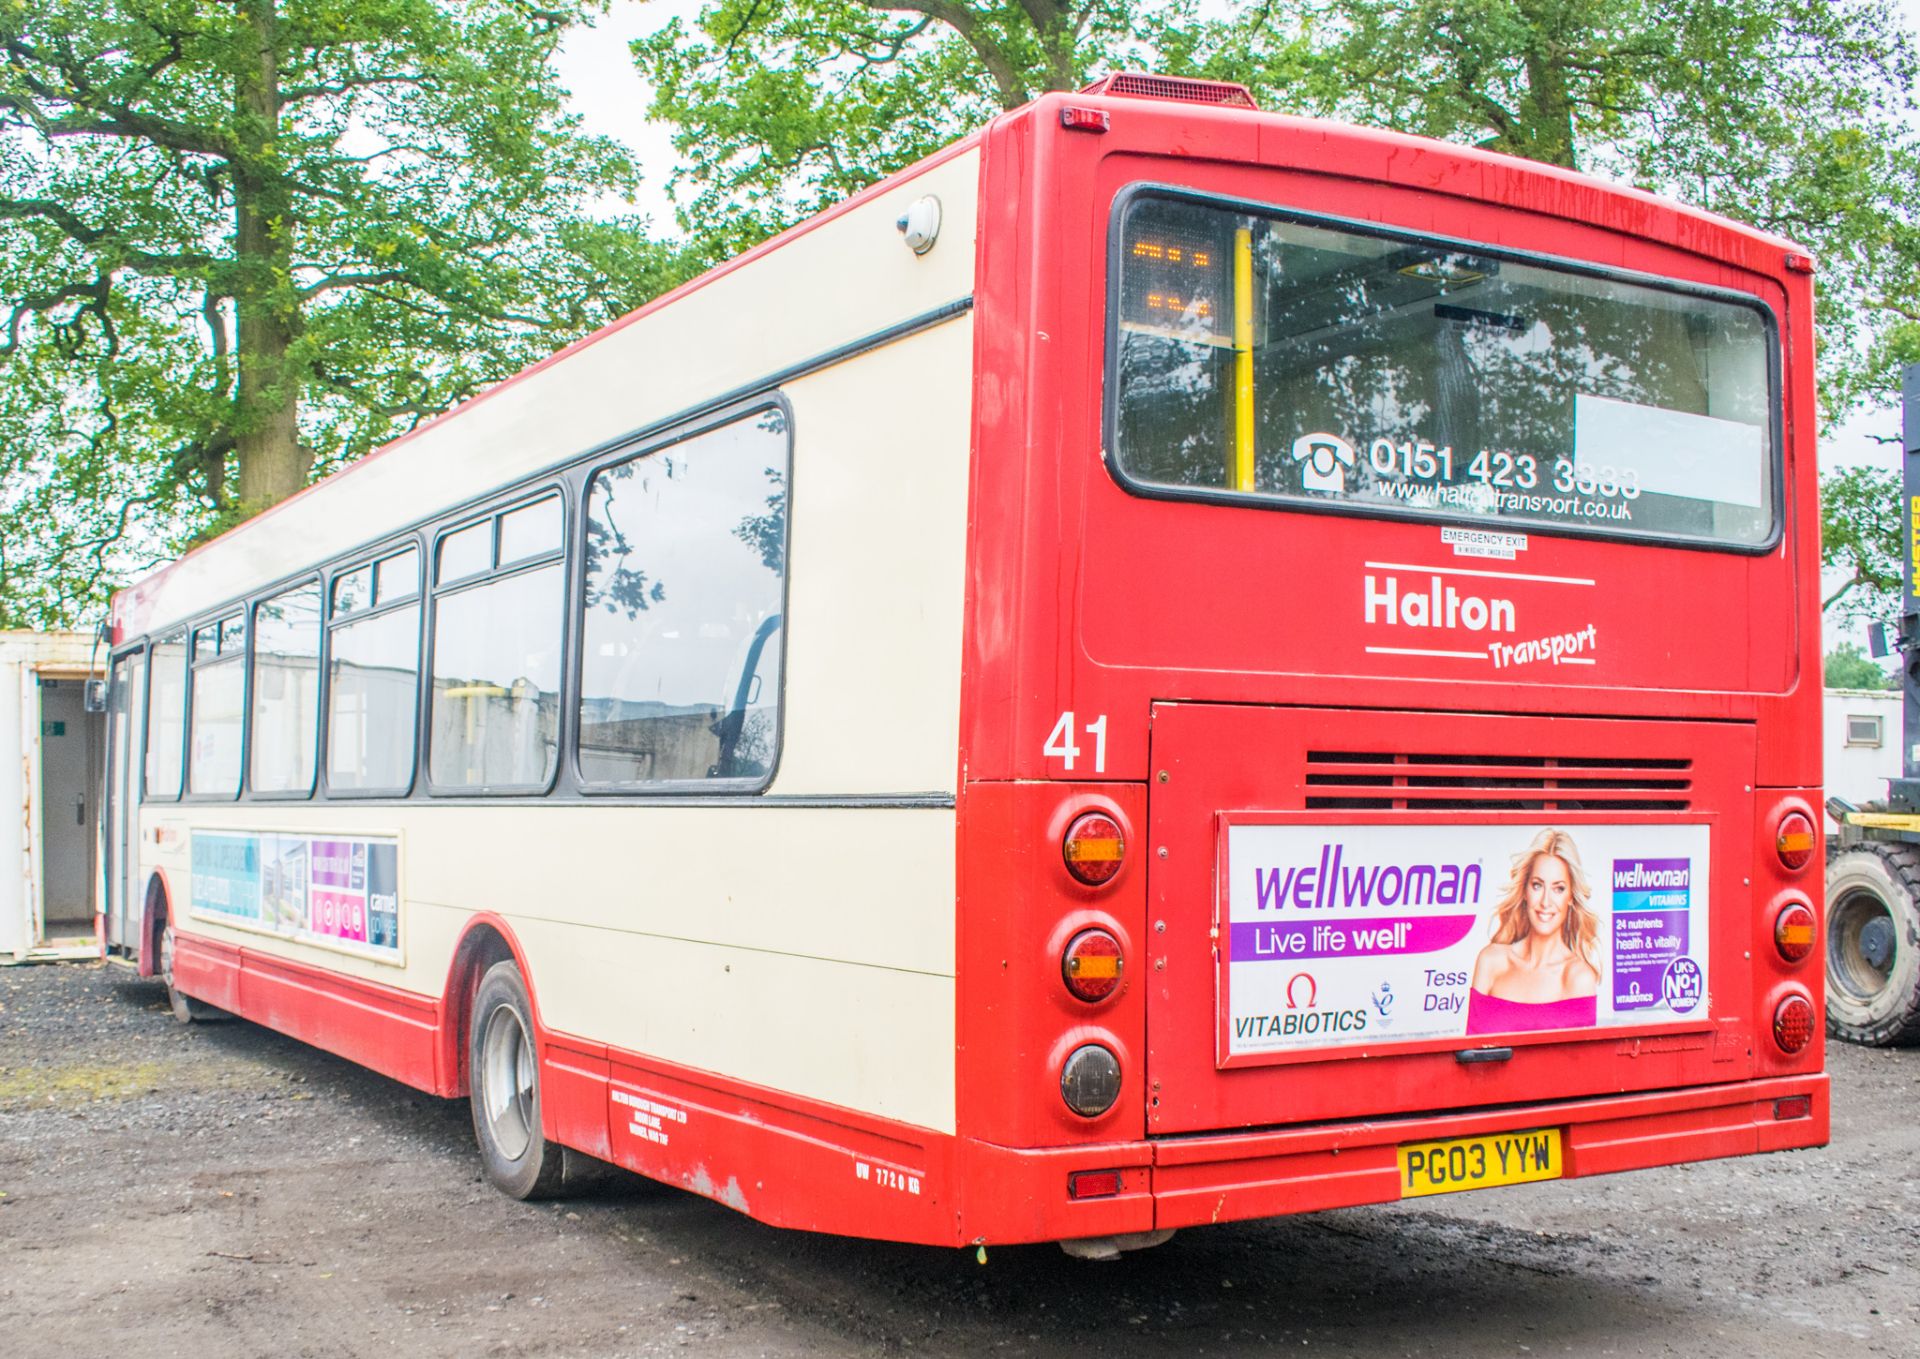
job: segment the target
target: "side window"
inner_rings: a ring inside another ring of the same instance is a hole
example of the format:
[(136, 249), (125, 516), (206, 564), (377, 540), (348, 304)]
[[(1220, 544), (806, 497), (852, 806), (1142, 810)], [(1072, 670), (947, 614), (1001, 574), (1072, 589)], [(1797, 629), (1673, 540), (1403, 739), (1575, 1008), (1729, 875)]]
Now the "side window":
[(436, 560), (429, 749), (429, 781), (436, 790), (523, 791), (547, 787), (556, 768), (563, 624), (564, 536), (559, 496), (547, 495), (443, 536)]
[(317, 752), (321, 599), (318, 582), (303, 585), (264, 600), (255, 608), (250, 763), (250, 789), (263, 793), (309, 793), (313, 786)]
[(771, 773), (777, 748), (783, 633), (781, 619), (786, 541), (788, 438), (784, 414), (768, 408), (725, 426), (604, 468), (591, 481), (585, 513), (586, 557), (579, 757), (582, 777), (588, 784), (623, 787), (722, 780), (762, 784)]
[(196, 794), (237, 795), (240, 783), (242, 739), (242, 706), (245, 677), (245, 629), (243, 616), (237, 614), (193, 630), (190, 662), (192, 681), (190, 694), (188, 791)]
[(404, 793), (413, 781), (419, 662), (419, 552), (413, 547), (333, 578), (328, 675), (327, 778), (330, 791)]
[(152, 646), (148, 702), (145, 789), (149, 798), (177, 799), (182, 789), (186, 679), (186, 633), (178, 632), (156, 641)]

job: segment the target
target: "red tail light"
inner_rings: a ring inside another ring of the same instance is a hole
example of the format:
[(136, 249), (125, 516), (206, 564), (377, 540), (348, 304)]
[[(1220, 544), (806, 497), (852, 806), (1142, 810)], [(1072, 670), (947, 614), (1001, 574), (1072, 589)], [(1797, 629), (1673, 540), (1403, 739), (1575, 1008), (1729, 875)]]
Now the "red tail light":
[(1808, 815), (1796, 810), (1787, 812), (1779, 822), (1776, 837), (1776, 849), (1780, 862), (1788, 869), (1797, 871), (1805, 867), (1813, 856), (1816, 840), (1815, 829)]
[(1078, 1200), (1118, 1195), (1123, 1187), (1122, 1171), (1114, 1170), (1071, 1172), (1068, 1177), (1068, 1193), (1070, 1198)]
[(1810, 1000), (1802, 995), (1792, 995), (1783, 1000), (1776, 1010), (1773, 1023), (1774, 1038), (1778, 1047), (1787, 1055), (1799, 1054), (1808, 1044), (1814, 1036), (1816, 1020), (1814, 1008)]
[(1775, 918), (1774, 937), (1776, 948), (1782, 959), (1790, 963), (1797, 963), (1805, 959), (1813, 950), (1815, 942), (1815, 920), (1813, 910), (1806, 903), (1792, 902), (1781, 909)]
[(1107, 931), (1095, 928), (1082, 931), (1069, 942), (1062, 956), (1062, 976), (1068, 990), (1078, 999), (1091, 1003), (1103, 1000), (1114, 993), (1121, 983), (1124, 961), (1119, 941)]
[(1811, 1117), (1811, 1097), (1806, 1095), (1783, 1097), (1774, 1101), (1774, 1117), (1776, 1121), (1787, 1121), (1807, 1118)]
[(1067, 868), (1075, 879), (1089, 886), (1100, 886), (1111, 880), (1119, 871), (1124, 861), (1125, 845), (1121, 827), (1111, 816), (1098, 812), (1084, 814), (1074, 820), (1068, 829), (1063, 844), (1063, 853)]

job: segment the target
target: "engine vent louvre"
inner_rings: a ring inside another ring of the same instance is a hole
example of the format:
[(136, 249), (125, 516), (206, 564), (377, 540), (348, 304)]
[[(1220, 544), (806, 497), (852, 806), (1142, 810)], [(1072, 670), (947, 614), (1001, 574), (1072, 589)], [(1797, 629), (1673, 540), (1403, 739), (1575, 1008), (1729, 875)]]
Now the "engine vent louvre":
[(1475, 754), (1417, 754), (1341, 751), (1309, 751), (1306, 756), (1305, 805), (1308, 809), (1381, 810), (1687, 811), (1691, 809), (1692, 760), (1677, 758), (1530, 757)]
[(1258, 110), (1258, 106), (1246, 87), (1235, 83), (1181, 78), (1135, 73), (1116, 73), (1097, 80), (1081, 89), (1081, 94), (1145, 97), (1177, 100)]

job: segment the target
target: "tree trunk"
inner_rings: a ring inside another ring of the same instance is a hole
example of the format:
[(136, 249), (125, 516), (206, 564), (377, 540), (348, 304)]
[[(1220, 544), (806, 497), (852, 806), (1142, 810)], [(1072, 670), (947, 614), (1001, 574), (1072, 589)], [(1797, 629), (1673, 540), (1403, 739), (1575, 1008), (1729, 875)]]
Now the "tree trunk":
[(290, 359), (301, 330), (299, 304), (291, 275), (294, 222), (291, 193), (274, 155), (280, 109), (275, 0), (244, 0), (258, 47), (257, 65), (240, 73), (235, 92), (236, 155), (234, 160), (236, 349), (238, 374), (235, 427), (239, 510), (244, 516), (256, 513), (305, 487), (312, 452), (302, 447), (298, 434), (299, 375)]
[(1525, 60), (1529, 88), (1521, 104), (1521, 134), (1525, 143), (1515, 148), (1522, 156), (1571, 169), (1577, 169), (1572, 105), (1564, 62), (1565, 54), (1559, 47), (1559, 34), (1554, 31), (1556, 14), (1542, 14), (1535, 10), (1528, 12), (1530, 30)]

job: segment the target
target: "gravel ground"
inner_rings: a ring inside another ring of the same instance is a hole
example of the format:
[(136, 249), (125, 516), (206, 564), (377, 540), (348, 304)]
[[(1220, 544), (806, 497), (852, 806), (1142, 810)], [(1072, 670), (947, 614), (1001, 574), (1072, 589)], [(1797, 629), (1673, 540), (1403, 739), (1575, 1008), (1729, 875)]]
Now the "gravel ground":
[(532, 1206), (506, 1200), (479, 1179), (465, 1103), (437, 1101), (247, 1023), (176, 1026), (158, 988), (114, 967), (0, 968), (0, 1355), (313, 1356), (964, 1354), (1059, 1356), (1162, 1354), (1792, 1356), (1920, 1355), (1920, 1053), (1829, 1049), (1837, 1089), (1833, 1146), (1817, 1150), (1187, 1232), (1166, 1246), (1105, 1265), (1072, 1261), (1053, 1247), (996, 1248), (984, 1268), (969, 1253), (846, 1241), (767, 1229), (702, 1198), (636, 1181), (594, 1201)]

